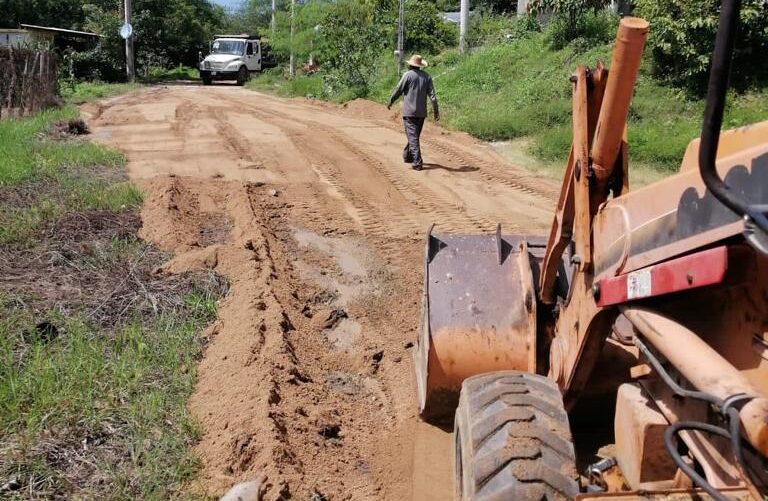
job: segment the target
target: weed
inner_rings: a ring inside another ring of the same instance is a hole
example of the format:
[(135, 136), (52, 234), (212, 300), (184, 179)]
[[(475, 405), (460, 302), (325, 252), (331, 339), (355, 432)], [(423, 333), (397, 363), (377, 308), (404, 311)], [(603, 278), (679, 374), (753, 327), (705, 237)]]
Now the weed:
[(171, 68), (153, 67), (149, 69), (147, 77), (142, 80), (149, 82), (176, 81), (177, 80), (199, 80), (200, 77), (199, 72), (196, 68), (187, 67), (181, 65)]
[(78, 115), (74, 107), (47, 111), (27, 119), (0, 121), (0, 243), (15, 243), (30, 244), (41, 223), (53, 218), (67, 210), (133, 210), (141, 204), (141, 194), (137, 187), (125, 181), (124, 173), (118, 169), (124, 162), (122, 155), (116, 151), (79, 139), (56, 140), (48, 133), (54, 123), (72, 119)]
[(106, 98), (114, 96), (140, 88), (140, 84), (130, 83), (108, 83), (96, 81), (84, 81), (82, 82), (77, 82), (71, 85), (63, 85), (61, 91), (61, 96), (68, 102), (74, 104), (81, 104), (92, 101)]

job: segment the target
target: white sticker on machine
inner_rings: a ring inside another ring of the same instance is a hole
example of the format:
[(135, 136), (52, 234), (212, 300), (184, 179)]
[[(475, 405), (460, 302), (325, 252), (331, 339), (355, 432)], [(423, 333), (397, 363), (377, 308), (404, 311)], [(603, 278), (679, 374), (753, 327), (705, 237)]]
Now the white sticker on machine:
[(646, 297), (650, 296), (652, 292), (652, 284), (651, 269), (641, 270), (631, 273), (627, 276), (627, 298), (632, 299)]

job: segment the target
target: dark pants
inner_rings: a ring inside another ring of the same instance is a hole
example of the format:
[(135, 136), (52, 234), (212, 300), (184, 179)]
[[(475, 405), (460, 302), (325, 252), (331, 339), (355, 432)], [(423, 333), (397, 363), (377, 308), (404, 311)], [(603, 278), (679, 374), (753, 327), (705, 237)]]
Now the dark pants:
[(423, 162), (420, 147), (420, 135), (422, 131), (425, 119), (424, 117), (403, 117), (405, 132), (407, 139), (407, 143), (403, 151), (403, 158), (405, 162), (411, 162), (414, 167), (421, 167)]

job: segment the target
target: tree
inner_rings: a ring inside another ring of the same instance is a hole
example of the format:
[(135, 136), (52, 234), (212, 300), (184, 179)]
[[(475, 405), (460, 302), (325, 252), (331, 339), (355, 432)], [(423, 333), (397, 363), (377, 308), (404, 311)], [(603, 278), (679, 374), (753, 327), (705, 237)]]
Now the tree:
[[(138, 74), (146, 74), (151, 67), (166, 67), (180, 65), (195, 66), (198, 61), (198, 52), (207, 50), (209, 40), (224, 23), (225, 15), (223, 8), (213, 5), (209, 0), (134, 0), (133, 7), (134, 44)], [(124, 43), (117, 33), (123, 21), (122, 2), (118, 0), (90, 0), (82, 6), (84, 28), (103, 35), (96, 49), (76, 56), (76, 73), (79, 77), (98, 78), (108, 80), (122, 79), (125, 74), (125, 54)]]
[[(714, 0), (636, 0), (635, 13), (649, 20), (651, 25), (648, 42), (652, 54), (655, 74), (660, 79), (683, 86), (696, 93), (701, 93), (705, 90), (718, 21), (721, 2)], [(742, 88), (764, 80), (768, 77), (768, 59), (764, 56), (768, 50), (768, 18), (765, 0), (742, 0), (740, 24), (737, 34), (732, 80), (735, 85)]]
[(49, 26), (70, 29), (76, 29), (80, 27), (84, 19), (82, 8), (82, 0), (0, 0), (0, 27), (9, 28), (17, 28), (21, 23)]

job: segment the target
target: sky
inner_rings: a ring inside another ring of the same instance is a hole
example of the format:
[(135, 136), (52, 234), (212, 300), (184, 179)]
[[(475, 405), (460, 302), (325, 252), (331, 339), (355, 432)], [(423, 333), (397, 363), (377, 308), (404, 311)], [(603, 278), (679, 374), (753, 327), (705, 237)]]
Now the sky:
[(215, 3), (224, 6), (228, 8), (232, 7), (236, 7), (240, 5), (243, 1), (244, 0), (211, 0)]

